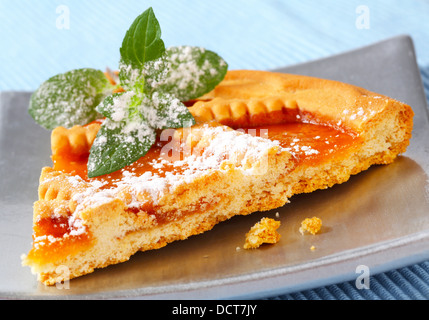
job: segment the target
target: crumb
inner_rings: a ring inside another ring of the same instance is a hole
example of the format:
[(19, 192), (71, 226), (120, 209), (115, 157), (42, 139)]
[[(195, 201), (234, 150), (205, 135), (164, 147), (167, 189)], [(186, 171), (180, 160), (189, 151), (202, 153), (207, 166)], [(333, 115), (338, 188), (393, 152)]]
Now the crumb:
[(241, 249), (238, 245), (236, 248), (236, 251), (240, 251)]
[(312, 218), (308, 218), (304, 219), (301, 223), (301, 226), (299, 230), (301, 234), (304, 234), (305, 230), (306, 231), (314, 235), (320, 231), (322, 225), (322, 221), (320, 218), (314, 217)]
[(279, 212), (276, 212), (275, 216), (278, 218), (279, 218), (279, 214), (280, 216)]
[(257, 248), (264, 243), (269, 243), (273, 244), (278, 242), (280, 239), (280, 235), (277, 231), (280, 225), (280, 221), (277, 221), (270, 218), (262, 218), (259, 222), (254, 225), (246, 235), (245, 243), (243, 247), (245, 249), (250, 249)]
[(310, 249), (312, 251), (313, 251), (317, 248), (315, 246), (311, 246)]

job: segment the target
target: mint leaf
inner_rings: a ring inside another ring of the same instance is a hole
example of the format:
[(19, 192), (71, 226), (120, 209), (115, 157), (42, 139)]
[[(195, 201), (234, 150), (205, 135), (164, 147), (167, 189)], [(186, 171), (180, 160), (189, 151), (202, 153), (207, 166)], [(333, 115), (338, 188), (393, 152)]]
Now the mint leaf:
[(51, 130), (59, 126), (69, 128), (75, 125), (84, 125), (98, 118), (99, 114), (95, 109), (98, 104), (114, 89), (102, 71), (88, 68), (83, 68), (70, 71), (52, 77), (46, 81), (32, 94), (28, 111), (35, 121), (45, 128)]
[(126, 88), (131, 79), (131, 83), (140, 77), (139, 71), (143, 70), (145, 62), (157, 59), (161, 57), (165, 50), (165, 46), (163, 41), (161, 38), (161, 30), (159, 24), (151, 7), (136, 18), (125, 35), (120, 50), (121, 59), (120, 60), (120, 71), (119, 75), (121, 82)]
[(161, 38), (161, 31), (159, 23), (156, 18), (152, 8), (149, 8), (135, 19), (126, 34), (123, 40), (122, 46), (120, 49), (121, 57), (124, 63), (137, 67), (142, 66), (146, 61), (155, 60), (161, 56), (165, 49), (164, 43)]
[(106, 118), (97, 134), (97, 135), (91, 148), (87, 166), (89, 178), (111, 173), (121, 169), (131, 164), (136, 161), (147, 153), (155, 142), (156, 138), (155, 131), (137, 118), (130, 121), (115, 122)]
[[(187, 101), (197, 98), (214, 89), (216, 85), (224, 79), (228, 68), (227, 64), (220, 56), (213, 52), (200, 47), (182, 46), (177, 47), (172, 47), (167, 49), (163, 57), (164, 62), (162, 65), (167, 69), (166, 73), (164, 70), (148, 72), (151, 76), (146, 81), (156, 90), (164, 92), (168, 92), (182, 101)], [(156, 82), (151, 80), (156, 78)]]

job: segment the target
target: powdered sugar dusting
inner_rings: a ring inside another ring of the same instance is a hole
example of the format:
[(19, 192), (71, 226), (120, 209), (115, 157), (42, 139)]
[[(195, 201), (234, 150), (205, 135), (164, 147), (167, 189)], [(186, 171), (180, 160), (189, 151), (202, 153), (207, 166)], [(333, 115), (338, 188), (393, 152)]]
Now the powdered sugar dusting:
[[(127, 203), (128, 207), (140, 207), (148, 202), (157, 203), (167, 192), (171, 193), (179, 186), (193, 181), (198, 178), (209, 174), (215, 170), (223, 170), (223, 163), (232, 163), (237, 170), (249, 175), (254, 173), (253, 163), (265, 160), (268, 152), (274, 148), (278, 151), (283, 150), (279, 147), (278, 142), (241, 133), (222, 126), (214, 127), (203, 125), (202, 135), (197, 142), (195, 150), (180, 159), (172, 161), (162, 155), (148, 163), (152, 169), (142, 173), (136, 173), (131, 170), (121, 169), (121, 179), (106, 187), (106, 183), (101, 180), (94, 179), (87, 183), (84, 191), (74, 194), (73, 199), (78, 204), (73, 215), (78, 216), (80, 211), (92, 206), (98, 206), (117, 198), (124, 190), (132, 196), (131, 202)], [(79, 177), (69, 177), (69, 181), (75, 184)]]

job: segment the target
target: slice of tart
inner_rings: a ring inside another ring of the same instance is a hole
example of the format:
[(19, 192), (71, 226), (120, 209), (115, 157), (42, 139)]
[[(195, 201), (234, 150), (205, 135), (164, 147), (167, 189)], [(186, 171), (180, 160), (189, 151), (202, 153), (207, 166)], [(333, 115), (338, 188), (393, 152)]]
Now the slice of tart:
[(90, 148), (100, 127), (100, 121), (67, 129), (60, 127), (53, 130), (51, 139), (53, 167), (42, 168), (39, 189), (39, 200), (35, 202), (33, 221), (33, 248), (23, 258), (23, 265), (29, 265), (40, 281), (48, 285), (90, 273), (96, 269), (128, 260), (135, 252), (159, 248), (173, 241), (182, 240), (209, 230), (218, 223), (234, 216), (273, 209), (285, 205), (294, 194), (313, 191), (347, 181), (352, 176), (374, 164), (389, 164), (399, 154), (405, 152), (411, 136), (413, 112), (409, 106), (390, 98), (339, 82), (300, 76), (258, 71), (228, 71), (224, 80), (211, 92), (188, 104), (197, 124), (190, 128), (165, 130), (159, 135), (156, 143), (145, 156), (125, 168), (103, 176), (88, 178), (86, 168)]

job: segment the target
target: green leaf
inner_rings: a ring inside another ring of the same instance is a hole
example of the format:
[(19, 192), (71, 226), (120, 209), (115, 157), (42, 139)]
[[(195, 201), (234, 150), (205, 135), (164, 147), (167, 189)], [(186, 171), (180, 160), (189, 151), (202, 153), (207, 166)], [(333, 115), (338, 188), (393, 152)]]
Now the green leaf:
[(157, 59), (161, 57), (165, 50), (165, 46), (163, 41), (161, 38), (161, 30), (159, 24), (151, 7), (136, 18), (125, 35), (120, 50), (121, 59), (120, 60), (120, 72), (119, 76), (121, 81), (138, 77), (138, 72), (143, 69), (145, 62)]
[[(146, 80), (150, 84), (152, 78), (158, 77), (157, 81), (153, 81), (152, 89), (164, 92), (168, 92), (182, 101), (187, 101), (197, 98), (214, 89), (225, 77), (228, 67), (227, 63), (216, 53), (199, 47), (183, 46), (173, 47), (167, 49), (163, 58), (168, 71), (167, 72), (154, 70), (148, 73), (153, 75)], [(161, 82), (161, 74), (163, 79)]]
[(45, 128), (51, 130), (59, 126), (69, 128), (75, 125), (84, 125), (96, 119), (100, 116), (95, 107), (114, 89), (102, 71), (88, 68), (83, 68), (70, 71), (52, 77), (46, 81), (32, 94), (28, 111), (35, 121)]
[(138, 118), (131, 121), (114, 122), (109, 119), (104, 121), (91, 148), (87, 166), (88, 172), (88, 177), (90, 178), (111, 173), (121, 169), (131, 164), (147, 153), (156, 140), (156, 135), (155, 131)]

